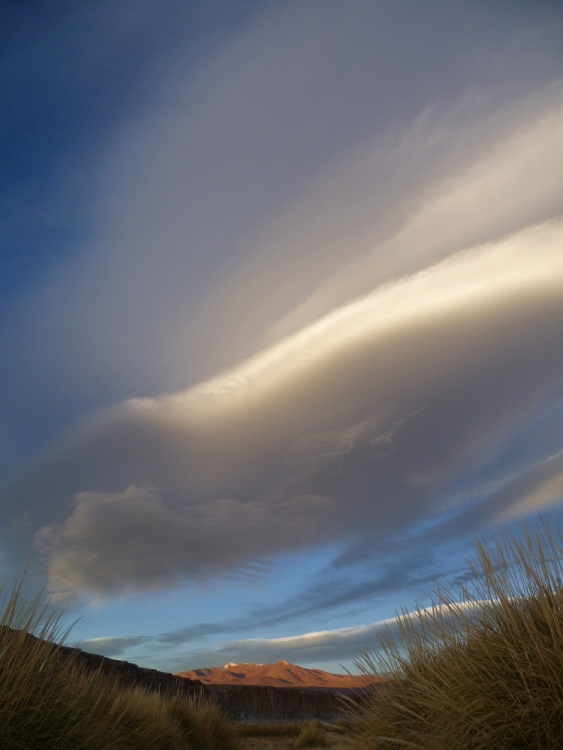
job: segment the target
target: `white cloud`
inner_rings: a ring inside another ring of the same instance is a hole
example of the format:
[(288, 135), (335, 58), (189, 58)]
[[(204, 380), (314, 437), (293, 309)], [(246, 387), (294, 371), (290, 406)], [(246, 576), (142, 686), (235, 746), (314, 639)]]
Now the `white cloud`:
[[(560, 105), (562, 81), (557, 81), (529, 98), (492, 117), (488, 127), (492, 132), (482, 140), (494, 139), (482, 153), (466, 143), (471, 159), (460, 171), (426, 187), (417, 198), (421, 203), (415, 211), (406, 217), (399, 231), (342, 267), (336, 274), (324, 280), (305, 302), (294, 310), (273, 329), (272, 333), (294, 328), (297, 323), (302, 325), (350, 298), (367, 291), (373, 285), (423, 269), (458, 251), (480, 242), (495, 240), (509, 233), (559, 215), (561, 210), (563, 159), (563, 109)], [(447, 136), (435, 134), (440, 126), (431, 119), (422, 132), (414, 131), (416, 148), (411, 154), (412, 144), (407, 143), (398, 159), (416, 159), (425, 135), (427, 139), (437, 138), (442, 148), (447, 150)], [(448, 115), (454, 121), (463, 113), (454, 111)], [(510, 124), (503, 121), (511, 115)]]

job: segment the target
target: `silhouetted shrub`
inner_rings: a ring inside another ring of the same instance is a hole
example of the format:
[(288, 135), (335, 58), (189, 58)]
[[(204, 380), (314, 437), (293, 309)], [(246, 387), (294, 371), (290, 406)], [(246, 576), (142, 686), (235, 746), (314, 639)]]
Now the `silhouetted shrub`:
[(366, 674), (389, 673), (392, 683), (372, 697), (359, 720), (355, 738), (356, 745), (367, 750), (395, 750), (399, 747), (430, 750), (558, 750), (563, 747), (563, 575), (561, 534), (556, 541), (546, 525), (537, 533), (524, 528), (523, 542), (513, 535), (502, 536), (495, 544), (478, 544), (476, 558), (470, 563), (476, 584), (472, 590), (438, 591), (434, 608), (419, 618), (403, 617), (400, 622), (400, 638), (388, 639), (381, 655), (364, 654), (356, 665)]

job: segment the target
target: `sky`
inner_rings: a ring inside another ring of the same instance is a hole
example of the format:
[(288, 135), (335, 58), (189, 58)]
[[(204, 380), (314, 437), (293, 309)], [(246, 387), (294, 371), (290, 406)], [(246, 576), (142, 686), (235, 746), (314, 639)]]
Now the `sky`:
[(377, 649), (385, 627), (395, 628), (397, 614), (428, 606), (437, 587), (469, 581), (468, 558), (476, 540), (543, 520), (563, 528), (563, 8), (557, 0), (64, 0), (50, 2), (5, 0), (0, 11), (0, 448), (0, 567), (6, 585), (25, 570), (26, 592), (45, 590), (83, 649), (173, 672), (234, 662), (285, 661), (335, 671), (351, 669), (362, 648)]

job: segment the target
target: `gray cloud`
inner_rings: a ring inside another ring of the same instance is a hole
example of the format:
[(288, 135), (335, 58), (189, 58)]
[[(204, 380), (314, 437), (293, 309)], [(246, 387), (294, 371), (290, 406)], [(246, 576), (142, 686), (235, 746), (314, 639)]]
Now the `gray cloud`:
[[(242, 616), (213, 622), (199, 622), (183, 628), (150, 636), (134, 636), (118, 639), (92, 639), (91, 650), (112, 648), (112, 655), (133, 660), (147, 657), (135, 651), (138, 645), (150, 645), (151, 658), (158, 658), (158, 664), (172, 671), (228, 661), (231, 657), (239, 661), (274, 661), (281, 659), (319, 665), (319, 660), (328, 662), (343, 661), (349, 664), (364, 649), (378, 650), (384, 633), (400, 640), (401, 634), (395, 618), (365, 626), (348, 628), (285, 639), (248, 638), (244, 640), (230, 640), (217, 647), (208, 649), (196, 648), (195, 643), (203, 637), (240, 633), (260, 632), (271, 626), (289, 622), (296, 623), (320, 612), (342, 611), (343, 607), (355, 606), (354, 617), (372, 607), (376, 602), (385, 603), (391, 597), (402, 597), (407, 611), (414, 611), (427, 601), (437, 601), (439, 591), (473, 590), (474, 575), (467, 563), (472, 549), (476, 530), (486, 528), (480, 510), (473, 509), (460, 511), (454, 522), (443, 522), (429, 530), (409, 534), (408, 543), (392, 537), (375, 541), (372, 534), (359, 554), (354, 555), (357, 564), (359, 557), (365, 564), (361, 567), (356, 566), (352, 578), (348, 569), (339, 577), (330, 565), (314, 583), (303, 586), (298, 595), (271, 606), (254, 606)], [(463, 547), (466, 553), (466, 561), (461, 563), (458, 556)], [(450, 553), (445, 555), (444, 541), (449, 542)], [(521, 531), (518, 525), (513, 531), (517, 534)]]
[[(155, 587), (260, 563), (261, 558), (284, 551), (373, 533), (382, 537), (443, 508), (451, 489), (497, 456), (505, 439), (529, 420), (559, 386), (563, 345), (563, 261), (559, 250), (563, 230), (560, 224), (547, 224), (464, 253), (356, 301), (233, 370), (183, 393), (125, 402), (67, 439), (17, 490), (16, 496), (37, 502), (46, 494), (62, 500), (60, 522), (44, 527), (35, 538), (49, 560), (51, 585), (56, 592), (112, 592)], [(70, 515), (64, 505), (72, 500)]]
[[(144, 114), (126, 123), (99, 168), (98, 230), (93, 241), (12, 311), (19, 351), (2, 364), (22, 398), (9, 411), (13, 424), (47, 421), (118, 401), (117, 405), (83, 421), (34, 463), (6, 494), (6, 511), (25, 517), (49, 571), (50, 586), (57, 595), (123, 593), (258, 569), (269, 555), (331, 542), (346, 547), (333, 569), (366, 558), (366, 535), (382, 555), (392, 536), (459, 503), (460, 511), (447, 528), (456, 532), (559, 503), (558, 445), (525, 452), (527, 479), (515, 477), (514, 467), (499, 468), (494, 487), (481, 476), (558, 396), (563, 360), (563, 267), (559, 216), (563, 159), (560, 42), (549, 17), (536, 18), (533, 35), (520, 17), (500, 17), (460, 2), (405, 9), (404, 4), (330, 2), (274, 4), (187, 73), (183, 56)], [(309, 607), (356, 601), (401, 579), (396, 573), (330, 593), (319, 588)], [(500, 44), (483, 41), (482, 27)], [(388, 29), (402, 29), (399, 45)]]
[(323, 526), (323, 510), (330, 504), (320, 498), (294, 498), (277, 506), (220, 499), (192, 505), (182, 510), (168, 507), (153, 490), (132, 485), (122, 493), (82, 492), (75, 496), (75, 509), (62, 525), (42, 528), (35, 536), (40, 549), (51, 559), (50, 572), (53, 582), (60, 581), (64, 589), (74, 592), (82, 591), (85, 581), (92, 591), (102, 593), (131, 591), (140, 587), (149, 590), (180, 582), (185, 577), (196, 578), (213, 573), (217, 574), (251, 563), (256, 557), (269, 555), (272, 549), (300, 546), (316, 540), (309, 528)]

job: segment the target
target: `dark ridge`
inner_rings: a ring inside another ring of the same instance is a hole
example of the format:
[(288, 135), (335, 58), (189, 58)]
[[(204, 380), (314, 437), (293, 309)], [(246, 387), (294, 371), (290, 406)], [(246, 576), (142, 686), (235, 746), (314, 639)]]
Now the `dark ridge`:
[[(139, 687), (152, 692), (179, 694), (188, 696), (203, 693), (208, 694), (207, 687), (197, 680), (177, 677), (171, 673), (145, 668), (129, 662), (115, 659), (84, 651), (78, 648), (74, 648), (49, 642), (56, 657), (72, 660), (76, 665), (88, 672), (98, 672), (117, 682), (124, 687)], [(28, 633), (26, 637), (31, 640), (42, 640)], [(21, 637), (21, 631), (11, 631), (15, 637)], [(3, 625), (3, 631), (12, 630)]]
[(81, 649), (62, 646), (58, 646), (64, 656), (74, 659), (77, 664), (89, 671), (99, 671), (110, 678), (115, 680), (124, 686), (131, 687), (141, 687), (150, 691), (164, 692), (189, 696), (195, 693), (208, 693), (205, 686), (198, 680), (179, 678), (172, 674), (154, 669), (145, 668), (129, 662), (115, 659), (83, 651)]

